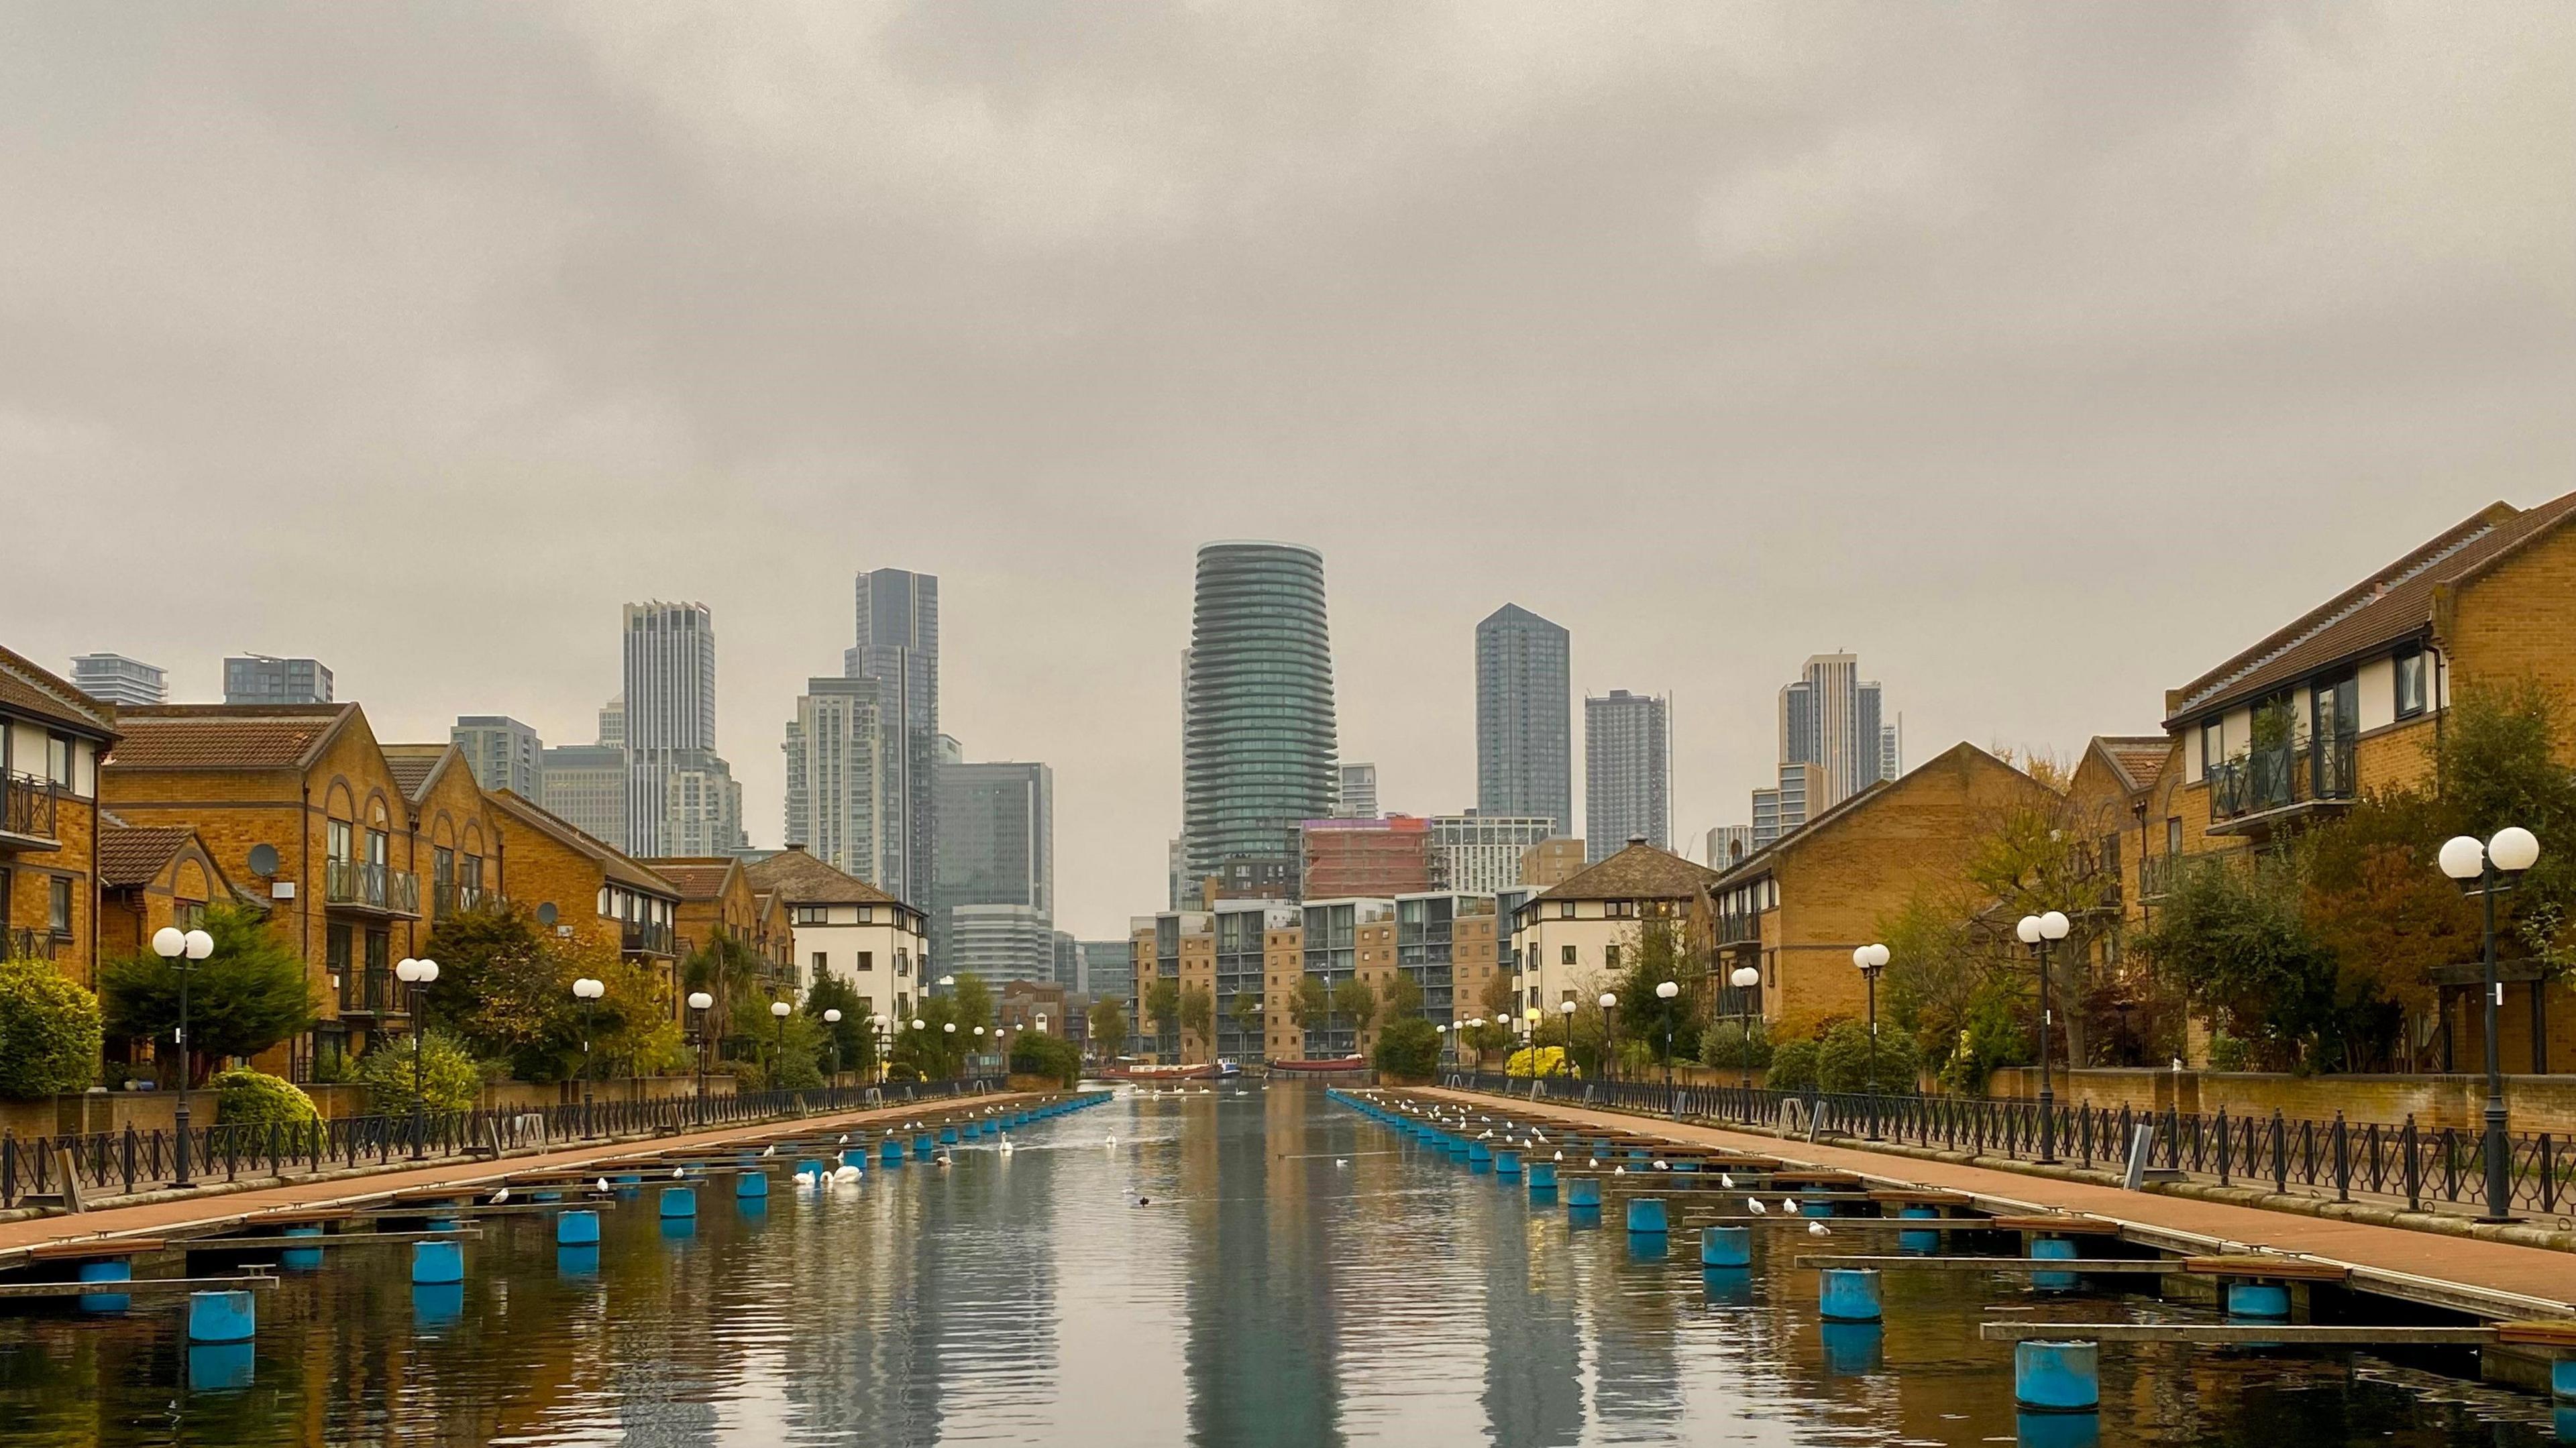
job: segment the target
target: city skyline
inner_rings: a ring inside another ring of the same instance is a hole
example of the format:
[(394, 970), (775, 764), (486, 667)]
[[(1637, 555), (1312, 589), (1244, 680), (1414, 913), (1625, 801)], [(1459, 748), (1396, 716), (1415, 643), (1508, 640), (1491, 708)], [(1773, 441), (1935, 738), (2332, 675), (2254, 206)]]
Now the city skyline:
[[(1812, 10), (1775, 28), (1678, 11), (1376, 16), (1374, 42), (1251, 34), (1207, 14), (1099, 16), (1078, 53), (1037, 52), (957, 11), (822, 18), (819, 35), (725, 34), (714, 69), (602, 12), (449, 16), (471, 83), (410, 85), (393, 18), (353, 11), (285, 30), (224, 10), (190, 13), (148, 53), (77, 10), (34, 19), (0, 112), (43, 164), (15, 167), (20, 344), (0, 379), (0, 461), (63, 541), (15, 560), (11, 645), (55, 668), (104, 650), (166, 666), (173, 701), (219, 698), (221, 657), (248, 647), (323, 659), (388, 739), (443, 739), (460, 713), (502, 713), (577, 745), (621, 680), (601, 622), (634, 598), (702, 599), (725, 630), (718, 750), (736, 769), (754, 842), (775, 847), (793, 700), (851, 646), (851, 569), (892, 563), (942, 580), (942, 721), (980, 756), (1046, 760), (1056, 770), (1063, 929), (1102, 940), (1164, 896), (1162, 848), (1181, 818), (1173, 655), (1187, 643), (1192, 550), (1215, 537), (1302, 536), (1327, 551), (1339, 731), (1410, 809), (1447, 813), (1475, 801), (1473, 625), (1514, 602), (1577, 636), (1571, 689), (1673, 692), (1675, 840), (1731, 823), (1776, 769), (1776, 687), (1810, 651), (1849, 648), (1903, 707), (1910, 759), (1963, 740), (2072, 757), (2093, 734), (2151, 731), (2164, 691), (2350, 582), (2350, 573), (2501, 499), (2526, 507), (2565, 491), (2576, 388), (2576, 139), (2563, 124), (2575, 15), (2513, 5), (2207, 14)], [(2190, 541), (2218, 519), (2299, 518), (2258, 564)], [(99, 556), (152, 560), (98, 586)]]

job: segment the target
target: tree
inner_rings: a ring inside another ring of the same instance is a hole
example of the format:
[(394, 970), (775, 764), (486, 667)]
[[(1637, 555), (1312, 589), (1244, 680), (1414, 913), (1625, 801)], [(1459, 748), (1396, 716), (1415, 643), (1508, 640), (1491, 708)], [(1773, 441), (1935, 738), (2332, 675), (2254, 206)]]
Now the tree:
[[(247, 907), (216, 905), (206, 911), (201, 925), (214, 939), (214, 951), (189, 967), (189, 1075), (193, 1084), (209, 1060), (255, 1054), (310, 1029), (319, 1008), (302, 960), (267, 926), (265, 914)], [(100, 971), (106, 1031), (119, 1038), (170, 1038), (179, 1021), (180, 977), (170, 962), (148, 950), (106, 963)]]
[(1089, 1018), (1089, 1034), (1096, 1051), (1105, 1058), (1123, 1054), (1128, 1033), (1128, 1027), (1124, 1003), (1115, 997), (1104, 997), (1091, 1004)]
[(1141, 1014), (1152, 1023), (1156, 1038), (1176, 1035), (1180, 1019), (1180, 989), (1174, 978), (1156, 978), (1145, 987), (1140, 1000)]
[(1019, 1033), (1012, 1041), (1007, 1069), (1013, 1074), (1043, 1077), (1069, 1090), (1077, 1084), (1081, 1067), (1081, 1053), (1071, 1042), (1051, 1034), (1030, 1030)]
[(1341, 982), (1332, 989), (1331, 1005), (1333, 1014), (1349, 1019), (1353, 1032), (1365, 1032), (1376, 1015), (1379, 1003), (1376, 991), (1366, 982), (1354, 976)]
[(386, 1116), (409, 1116), (416, 1101), (424, 1101), (430, 1113), (470, 1112), (478, 1104), (483, 1078), (482, 1070), (454, 1036), (444, 1031), (430, 1031), (420, 1052), (423, 1068), (419, 1091), (415, 1091), (414, 1036), (404, 1035), (379, 1042), (360, 1059), (357, 1076), (367, 1095), (371, 1112)]
[(217, 1073), (210, 1082), (217, 1095), (217, 1120), (222, 1125), (239, 1127), (264, 1126), (273, 1123), (286, 1127), (303, 1128), (321, 1119), (317, 1106), (303, 1090), (282, 1078), (247, 1067), (236, 1067)]
[(960, 1034), (970, 1034), (975, 1026), (991, 1027), (995, 1022), (993, 996), (985, 982), (971, 972), (953, 976), (954, 984), (944, 989), (942, 997), (950, 1003), (950, 1018), (957, 1022)]
[(1240, 990), (1232, 997), (1228, 1011), (1237, 1033), (1253, 1036), (1258, 1047), (1263, 1027), (1263, 1006), (1258, 992), (1251, 990)]
[(2251, 1061), (2263, 1070), (2285, 1070), (2305, 1063), (2308, 1042), (2332, 1022), (2336, 1003), (2337, 960), (2309, 930), (2303, 917), (2296, 873), (2282, 857), (2268, 856), (2185, 871), (2169, 891), (2144, 947), (2179, 978), (2195, 1003), (2221, 1028), (2246, 1043)]
[(1818, 1084), (1819, 1044), (1811, 1039), (1780, 1043), (1775, 1047), (1766, 1079), (1768, 1089), (1790, 1092), (1815, 1090)]
[(1215, 1010), (1213, 993), (1208, 987), (1194, 983), (1181, 990), (1177, 1005), (1178, 1018), (1183, 1030), (1198, 1037), (1202, 1044), (1212, 1050)]
[(1485, 1025), (1460, 1028), (1459, 1034), (1463, 1045), (1481, 1057), (1487, 1053), (1507, 1050), (1512, 1045), (1512, 1038), (1506, 1022), (1514, 1008), (1518, 992), (1507, 969), (1498, 973), (1487, 982), (1481, 1001)]
[(49, 961), (0, 961), (0, 1098), (25, 1100), (85, 1091), (98, 1080), (102, 1043), (101, 1011), (94, 995), (66, 977)]
[(1390, 1022), (1422, 1016), (1424, 992), (1420, 982), (1400, 970), (1384, 982), (1380, 989), (1380, 1014), (1382, 1021)]
[(1309, 1032), (1326, 1028), (1332, 1009), (1331, 993), (1320, 976), (1300, 975), (1297, 988), (1286, 1004), (1292, 1020), (1302, 1031)]
[[(1619, 1037), (1645, 1045), (1656, 1063), (1665, 1060), (1668, 1039), (1674, 1056), (1696, 1055), (1699, 1029), (1697, 1011), (1702, 993), (1693, 988), (1704, 974), (1688, 956), (1680, 931), (1669, 921), (1648, 919), (1626, 933), (1621, 956), (1626, 963), (1612, 988), (1618, 996), (1617, 1021)], [(1668, 980), (1681, 988), (1669, 1001), (1657, 994), (1657, 987)]]
[(1373, 1064), (1381, 1074), (1400, 1079), (1427, 1079), (1437, 1073), (1440, 1050), (1440, 1036), (1434, 1024), (1415, 1013), (1391, 1019), (1380, 1032), (1374, 1048)]
[(1712, 1022), (1701, 1036), (1701, 1063), (1710, 1067), (1743, 1070), (1769, 1067), (1774, 1050), (1757, 1016), (1750, 1020), (1727, 1018)]
[(706, 991), (716, 998), (711, 1011), (717, 1020), (733, 1020), (737, 1000), (763, 993), (762, 986), (769, 967), (748, 942), (720, 925), (713, 928), (706, 941), (693, 950), (681, 964), (680, 975), (685, 991)]
[[(444, 916), (425, 943), (424, 954), (440, 963), (440, 980), (424, 994), (432, 1022), (453, 1033), (466, 1051), (480, 1059), (502, 1061), (517, 1079), (539, 1082), (563, 1081), (622, 1060), (633, 1070), (667, 1065), (678, 1044), (667, 990), (658, 975), (606, 942), (555, 937), (524, 907), (505, 902)], [(601, 980), (606, 989), (598, 1002), (585, 1003), (571, 993), (572, 981), (585, 976)]]
[[(833, 1067), (836, 1047), (838, 1069), (871, 1078), (874, 1071), (875, 1033), (860, 996), (850, 983), (834, 975), (820, 974), (807, 991), (802, 1011), (821, 1025), (822, 1066), (827, 1070)], [(843, 1015), (838, 1023), (823, 1022), (824, 1011), (838, 1009)]]
[(1816, 1065), (1817, 1083), (1822, 1090), (1839, 1093), (1912, 1094), (1918, 1089), (1921, 1062), (1911, 1037), (1900, 1031), (1881, 1031), (1874, 1048), (1865, 1022), (1844, 1021), (1819, 1044)]

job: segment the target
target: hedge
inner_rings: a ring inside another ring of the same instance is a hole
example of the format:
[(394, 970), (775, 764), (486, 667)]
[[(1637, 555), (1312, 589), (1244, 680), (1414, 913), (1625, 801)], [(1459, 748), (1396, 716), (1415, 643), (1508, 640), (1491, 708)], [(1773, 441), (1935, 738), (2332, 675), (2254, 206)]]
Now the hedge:
[(219, 1123), (230, 1126), (262, 1126), (274, 1123), (294, 1127), (307, 1126), (321, 1117), (317, 1107), (307, 1094), (287, 1080), (249, 1067), (233, 1067), (215, 1075), (210, 1083), (217, 1093)]
[(1381, 1074), (1408, 1079), (1428, 1079), (1437, 1073), (1443, 1038), (1433, 1023), (1419, 1016), (1405, 1016), (1389, 1023), (1380, 1030), (1374, 1049), (1374, 1066)]
[(25, 1100), (86, 1091), (98, 1081), (102, 1044), (101, 1014), (96, 997), (46, 961), (0, 961), (0, 1097)]

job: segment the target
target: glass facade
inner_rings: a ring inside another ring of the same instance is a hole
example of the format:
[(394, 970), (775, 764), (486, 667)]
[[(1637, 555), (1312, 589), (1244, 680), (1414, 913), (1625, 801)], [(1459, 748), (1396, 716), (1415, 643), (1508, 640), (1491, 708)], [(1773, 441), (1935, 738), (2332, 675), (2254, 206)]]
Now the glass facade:
[(1185, 828), (1191, 876), (1222, 873), (1230, 862), (1283, 861), (1292, 874), (1300, 857), (1299, 822), (1330, 815), (1337, 790), (1335, 713), (1321, 554), (1307, 547), (1270, 543), (1215, 543), (1200, 549), (1185, 708)]
[(1478, 815), (1546, 818), (1554, 834), (1566, 834), (1571, 828), (1570, 636), (1564, 628), (1515, 605), (1506, 605), (1479, 623), (1476, 632)]

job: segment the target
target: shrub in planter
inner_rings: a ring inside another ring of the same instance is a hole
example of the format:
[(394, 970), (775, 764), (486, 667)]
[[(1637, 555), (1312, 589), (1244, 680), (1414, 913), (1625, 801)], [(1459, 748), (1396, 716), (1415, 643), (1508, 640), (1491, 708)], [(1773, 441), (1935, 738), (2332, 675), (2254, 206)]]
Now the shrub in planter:
[(1817, 1063), (1818, 1083), (1824, 1091), (1842, 1093), (1912, 1094), (1917, 1088), (1921, 1062), (1912, 1037), (1903, 1031), (1882, 1028), (1873, 1053), (1866, 1024), (1846, 1020), (1834, 1028), (1820, 1045)]
[(233, 1067), (215, 1075), (210, 1082), (218, 1097), (218, 1121), (225, 1126), (264, 1126), (273, 1123), (289, 1127), (303, 1127), (319, 1119), (318, 1107), (300, 1088), (282, 1078), (247, 1067)]
[(1441, 1050), (1441, 1035), (1432, 1023), (1418, 1015), (1403, 1017), (1390, 1022), (1379, 1031), (1374, 1050), (1374, 1066), (1381, 1074), (1408, 1079), (1426, 1079), (1436, 1074)]
[[(425, 1079), (423, 1092), (429, 1112), (438, 1113), (470, 1111), (478, 1104), (484, 1071), (452, 1037), (440, 1032), (430, 1032), (422, 1056)], [(358, 1061), (357, 1080), (366, 1090), (370, 1111), (380, 1115), (410, 1115), (415, 1105), (414, 1037), (406, 1035), (377, 1043)]]
[(1711, 1024), (1701, 1037), (1701, 1062), (1711, 1068), (1766, 1068), (1772, 1063), (1773, 1046), (1767, 1034), (1757, 1022), (1749, 1031), (1741, 1020), (1722, 1020)]
[(1042, 1078), (1066, 1089), (1077, 1085), (1081, 1065), (1081, 1051), (1073, 1043), (1060, 1037), (1031, 1030), (1021, 1032), (1012, 1042), (1008, 1064), (1010, 1075)]
[(0, 1097), (23, 1100), (85, 1091), (98, 1079), (102, 1039), (99, 1002), (88, 990), (68, 979), (49, 961), (0, 961)]
[(1780, 1091), (1807, 1091), (1817, 1088), (1819, 1047), (1813, 1039), (1779, 1043), (1774, 1050), (1765, 1083), (1770, 1089)]

